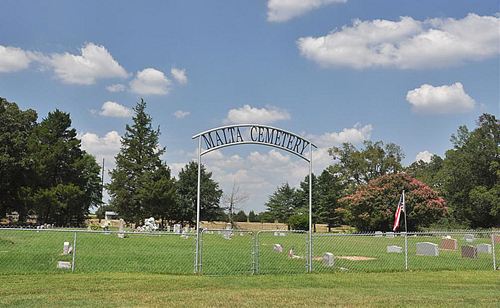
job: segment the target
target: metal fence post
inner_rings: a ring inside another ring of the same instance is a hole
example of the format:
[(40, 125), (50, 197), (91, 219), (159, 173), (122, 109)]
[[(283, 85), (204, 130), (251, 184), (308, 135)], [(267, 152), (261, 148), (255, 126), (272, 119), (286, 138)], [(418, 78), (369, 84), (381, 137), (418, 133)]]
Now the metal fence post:
[(407, 272), (408, 268), (408, 247), (407, 232), (405, 232), (405, 269)]
[(203, 250), (203, 242), (204, 230), (206, 229), (204, 229), (200, 231), (199, 243), (196, 244), (199, 245), (197, 259), (198, 257), (198, 267), (197, 272), (198, 274), (202, 274), (202, 268)]
[(72, 259), (72, 263), (71, 267), (73, 273), (75, 269), (75, 262), (76, 250), (76, 246), (77, 234), (78, 233), (74, 232), (73, 249)]
[(255, 235), (255, 270), (255, 274), (259, 274), (259, 264), (260, 260), (259, 259), (260, 255), (259, 244), (260, 246), (259, 237), (261, 231), (258, 231)]
[(495, 271), (497, 270), (496, 263), (495, 245), (495, 234), (493, 231), (491, 235), (492, 249), (493, 266), (493, 268)]

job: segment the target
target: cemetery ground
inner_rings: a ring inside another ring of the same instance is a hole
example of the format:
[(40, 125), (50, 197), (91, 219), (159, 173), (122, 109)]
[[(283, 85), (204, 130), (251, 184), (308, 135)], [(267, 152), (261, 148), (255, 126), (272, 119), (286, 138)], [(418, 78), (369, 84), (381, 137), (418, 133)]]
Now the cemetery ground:
[(102, 307), (118, 306), (217, 307), (306, 307), (344, 306), (413, 306), (417, 307), (428, 306), (458, 307), (463, 306), (488, 307), (497, 307), (500, 300), (500, 273), (492, 271), (440, 271), (436, 272), (353, 273), (345, 273), (242, 276), (238, 275), (220, 276), (171, 275), (147, 273), (59, 273), (22, 275), (16, 274), (0, 275), (0, 307), (32, 307), (37, 306), (54, 307)]
[[(58, 269), (56, 264), (60, 261), (73, 262), (73, 254), (63, 255), (63, 242), (69, 242), (72, 246), (76, 235), (76, 243), (74, 259), (75, 273), (117, 272), (124, 273), (192, 274), (194, 270), (195, 242), (194, 234), (187, 236), (171, 233), (130, 233), (124, 238), (117, 237), (118, 233), (57, 231), (51, 230), (36, 231), (32, 230), (4, 230), (0, 231), (0, 274), (13, 274), (56, 273), (69, 270)], [(256, 236), (251, 232), (236, 232), (228, 239), (221, 233), (215, 231), (203, 234), (201, 243), (202, 261), (202, 271), (204, 275), (299, 274), (306, 272), (306, 233), (262, 232)], [(336, 235), (318, 234), (313, 236), (313, 272), (386, 272), (405, 271), (404, 253), (387, 253), (387, 246), (394, 246), (404, 247), (404, 237), (400, 236), (393, 237), (370, 235)], [(492, 243), (488, 235), (477, 234), (473, 243), (465, 242), (463, 234), (452, 235), (457, 239), (458, 250), (439, 250), (439, 256), (421, 256), (416, 254), (416, 244), (420, 242), (429, 242), (439, 244), (442, 240), (442, 235), (408, 236), (408, 269), (414, 271), (459, 270), (493, 270), (493, 255), (489, 253), (480, 253), (474, 258), (464, 258), (461, 254), (460, 246)], [(335, 258), (334, 264), (324, 264), (322, 257), (328, 252), (332, 253)], [(276, 248), (277, 243), (283, 248), (279, 253)], [(496, 258), (498, 266), (500, 256), (497, 252)]]

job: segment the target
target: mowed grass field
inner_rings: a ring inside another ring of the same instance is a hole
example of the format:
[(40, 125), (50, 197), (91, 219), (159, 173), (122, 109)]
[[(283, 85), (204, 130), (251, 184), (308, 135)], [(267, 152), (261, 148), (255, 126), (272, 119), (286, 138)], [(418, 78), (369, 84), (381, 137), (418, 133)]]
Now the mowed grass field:
[(61, 274), (53, 273), (22, 275), (14, 274), (0, 275), (0, 307), (7, 307), (204, 307), (330, 307), (335, 306), (394, 307), (408, 306), (417, 307), (498, 307), (500, 302), (500, 273), (492, 271), (441, 271), (435, 272), (361, 273), (344, 273), (246, 276), (237, 275), (221, 276), (170, 275), (145, 273), (85, 273)]
[[(78, 232), (76, 242), (75, 273), (88, 273), (105, 272), (130, 273), (192, 274), (194, 270), (195, 236), (184, 238), (176, 234), (129, 234), (123, 240), (115, 234)], [(202, 253), (202, 271), (204, 275), (262, 274), (306, 273), (307, 233), (285, 233), (287, 236), (275, 236), (273, 232), (264, 232), (259, 234), (257, 242), (253, 232), (235, 232), (229, 241), (217, 232), (203, 234), (201, 245)], [(372, 235), (360, 236), (330, 235), (318, 234), (313, 237), (313, 267), (315, 272), (383, 272), (404, 271), (405, 265), (404, 254), (390, 254), (385, 251), (388, 245), (404, 246), (404, 237), (376, 237)], [(0, 274), (49, 273), (68, 271), (56, 269), (58, 261), (72, 261), (72, 255), (62, 255), (63, 242), (68, 241), (72, 246), (75, 232), (0, 230)], [(461, 257), (460, 246), (468, 244), (463, 239), (463, 235), (455, 234), (460, 249), (454, 251), (440, 250), (438, 257), (416, 256), (416, 242), (427, 242), (440, 243), (442, 236), (428, 236), (408, 237), (408, 268), (413, 271), (457, 270), (493, 270), (493, 255), (484, 253), (473, 259)], [(326, 266), (321, 258), (328, 251), (335, 256), (335, 266)], [(483, 237), (478, 237), (472, 245), (492, 242), (486, 233)], [(273, 248), (276, 243), (283, 247), (283, 253), (275, 252)], [(500, 253), (497, 252), (497, 261), (500, 261)], [(293, 257), (288, 256), (291, 249)]]

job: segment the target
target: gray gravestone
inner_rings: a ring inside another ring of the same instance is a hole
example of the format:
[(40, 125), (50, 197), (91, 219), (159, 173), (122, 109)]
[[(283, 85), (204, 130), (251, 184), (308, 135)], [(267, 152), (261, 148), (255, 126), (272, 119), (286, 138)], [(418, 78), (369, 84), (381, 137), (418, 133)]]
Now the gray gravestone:
[(72, 268), (71, 263), (72, 262), (64, 261), (58, 261), (57, 266), (58, 269), (70, 269)]
[(381, 231), (375, 231), (375, 237), (382, 237), (383, 236), (383, 232)]
[(68, 242), (64, 242), (63, 245), (63, 255), (68, 255), (70, 252), (70, 243)]
[(389, 238), (394, 238), (395, 237), (395, 233), (393, 232), (386, 232), (386, 237)]
[(180, 234), (181, 232), (181, 226), (180, 224), (176, 224), (175, 223), (173, 232), (177, 234)]
[(125, 224), (123, 219), (120, 219), (119, 222), (119, 231), (117, 236), (120, 238), (124, 238), (125, 237), (124, 230), (124, 226)]
[(464, 258), (477, 258), (477, 248), (473, 246), (467, 245), (461, 247), (461, 256)]
[(276, 252), (281, 253), (283, 252), (283, 247), (279, 244), (274, 244), (273, 246), (273, 250)]
[(387, 253), (401, 253), (403, 252), (402, 247), (393, 245), (389, 246), (387, 246)]
[(490, 244), (479, 244), (475, 247), (477, 248), (477, 253), (486, 253), (491, 254), (492, 252), (492, 245)]
[(439, 256), (439, 254), (438, 245), (433, 243), (427, 242), (420, 242), (416, 244), (416, 255), (423, 256)]
[(325, 266), (329, 267), (333, 267), (334, 265), (334, 257), (332, 253), (326, 252), (323, 257), (323, 262)]
[(474, 235), (472, 234), (466, 234), (465, 233), (464, 238), (465, 241), (470, 243), (474, 241), (475, 239)]

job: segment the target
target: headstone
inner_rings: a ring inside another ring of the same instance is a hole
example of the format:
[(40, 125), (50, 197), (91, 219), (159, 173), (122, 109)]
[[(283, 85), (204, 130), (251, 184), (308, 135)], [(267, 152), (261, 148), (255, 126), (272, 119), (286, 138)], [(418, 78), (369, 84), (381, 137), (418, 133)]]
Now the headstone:
[(167, 225), (167, 232), (171, 232), (171, 228), (170, 225)]
[(394, 238), (395, 237), (395, 233), (393, 232), (386, 232), (386, 237), (389, 238)]
[(500, 235), (496, 234), (492, 237), (494, 238), (494, 243), (500, 244)]
[(183, 233), (189, 233), (189, 226), (185, 226), (183, 230)]
[(416, 255), (425, 256), (439, 256), (439, 254), (438, 245), (433, 243), (427, 242), (420, 242), (416, 244)]
[(466, 234), (465, 233), (464, 238), (465, 241), (470, 243), (474, 241), (475, 239), (474, 235), (472, 234)]
[(441, 241), (440, 245), (440, 249), (445, 250), (457, 250), (458, 248), (458, 243), (456, 239), (448, 238), (443, 238)]
[(389, 245), (391, 246), (387, 246), (387, 253), (402, 253), (402, 247), (393, 245)]
[(477, 258), (477, 248), (473, 246), (467, 245), (461, 247), (461, 254), (462, 258)]
[(63, 255), (68, 255), (70, 252), (70, 243), (68, 242), (64, 242), (63, 245)]
[(479, 244), (476, 246), (477, 252), (478, 253), (486, 253), (491, 254), (492, 252), (492, 245), (490, 244)]
[(72, 262), (64, 261), (58, 261), (57, 266), (58, 269), (70, 269), (72, 268), (71, 263)]
[(283, 252), (283, 247), (279, 244), (274, 244), (273, 246), (273, 250), (276, 252), (281, 253)]
[(375, 237), (382, 237), (383, 236), (383, 232), (381, 231), (375, 231)]
[(176, 224), (175, 223), (173, 232), (177, 234), (180, 234), (181, 232), (181, 226), (180, 224)]
[(120, 219), (119, 222), (119, 230), (118, 235), (117, 233), (118, 238), (125, 238), (124, 229), (124, 227), (125, 223), (123, 219)]
[(326, 252), (323, 257), (323, 262), (325, 266), (330, 267), (334, 266), (334, 257), (332, 253)]
[(279, 232), (275, 231), (277, 232), (274, 232), (274, 236), (279, 236)]
[(286, 233), (282, 232), (281, 233), (280, 231), (279, 236), (286, 236)]

